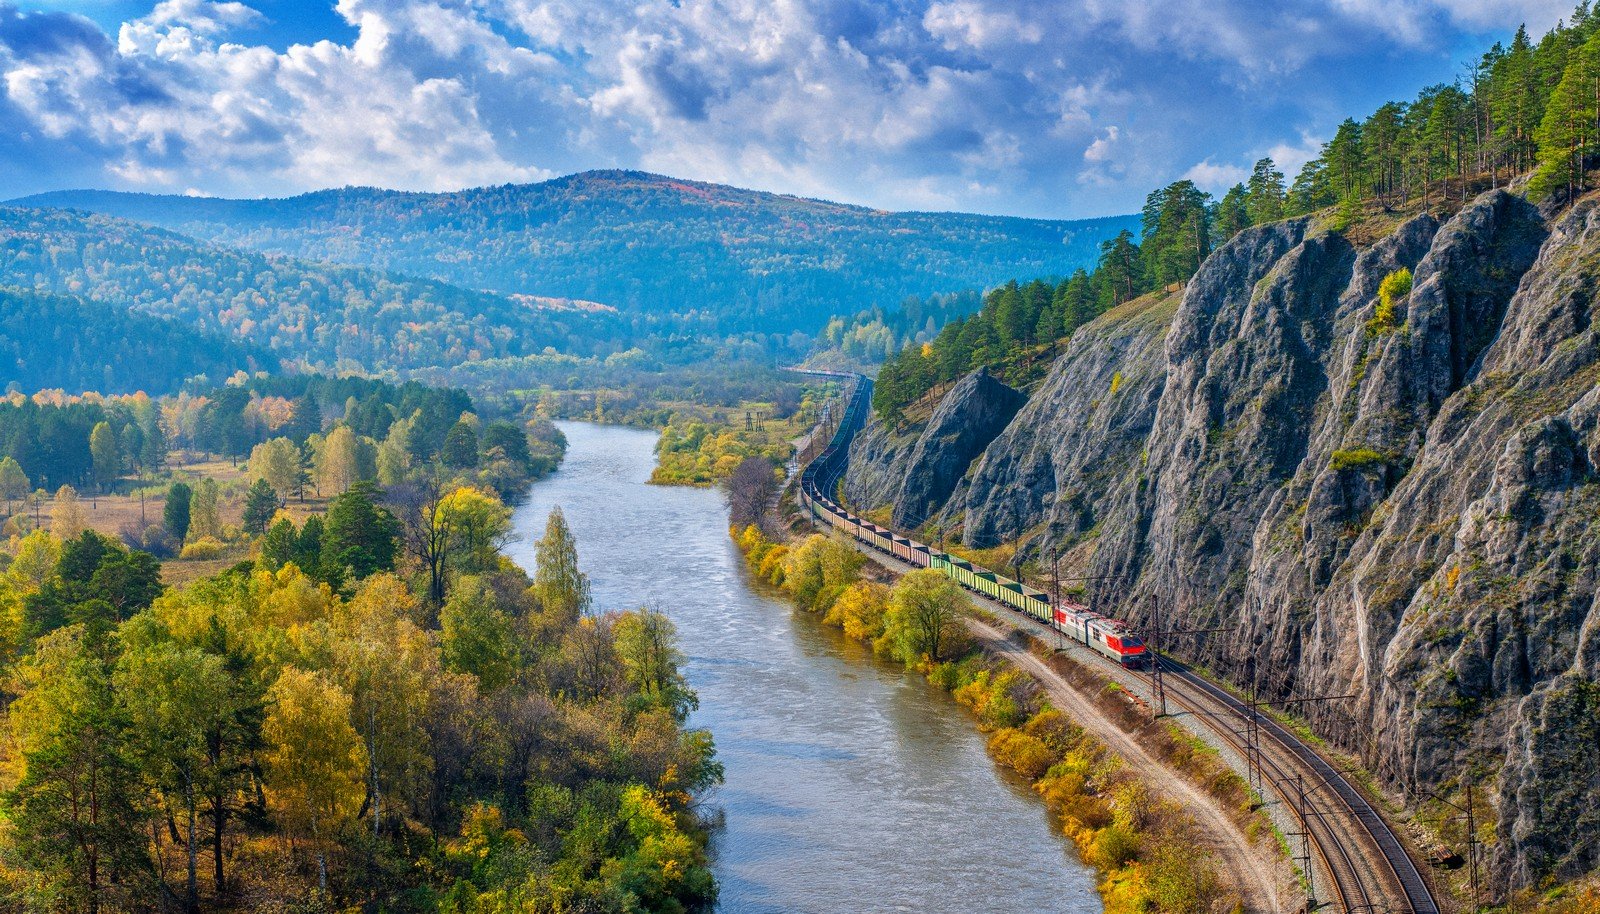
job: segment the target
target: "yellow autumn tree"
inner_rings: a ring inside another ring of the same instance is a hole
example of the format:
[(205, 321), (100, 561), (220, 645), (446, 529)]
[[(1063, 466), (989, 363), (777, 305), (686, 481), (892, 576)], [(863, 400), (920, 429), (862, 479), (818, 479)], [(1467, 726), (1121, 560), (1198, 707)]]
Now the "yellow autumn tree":
[(287, 667), (269, 691), (266, 704), (271, 709), (262, 729), (267, 746), (264, 761), (270, 802), (286, 825), (311, 841), (315, 849), (320, 888), (327, 889), (326, 839), (357, 812), (361, 801), (362, 777), (367, 766), (366, 751), (350, 722), (351, 696), (324, 675)]
[(863, 641), (874, 641), (884, 633), (884, 616), (887, 610), (890, 596), (890, 589), (883, 584), (872, 582), (857, 582), (844, 590), (828, 611), (824, 621), (842, 628), (845, 634), (853, 639)]
[(315, 445), (313, 460), (319, 488), (322, 494), (330, 496), (342, 494), (359, 479), (358, 443), (354, 432), (347, 426), (340, 425), (331, 431)]
[(58, 539), (65, 540), (73, 538), (88, 527), (87, 519), (75, 489), (69, 485), (62, 485), (55, 495), (51, 517), (51, 531)]
[(252, 451), (249, 463), (249, 474), (252, 479), (264, 479), (283, 500), (298, 492), (300, 487), (301, 455), (299, 448), (290, 439), (279, 437), (256, 445)]

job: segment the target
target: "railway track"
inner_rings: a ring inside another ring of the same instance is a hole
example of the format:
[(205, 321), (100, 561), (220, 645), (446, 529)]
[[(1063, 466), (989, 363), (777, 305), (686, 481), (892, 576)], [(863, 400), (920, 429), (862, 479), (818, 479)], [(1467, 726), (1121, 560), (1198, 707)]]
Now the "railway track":
[(1213, 722), (1212, 729), (1244, 757), (1250, 752), (1245, 737), (1230, 722), (1246, 723), (1251, 713), (1255, 714), (1262, 779), (1271, 783), (1275, 794), (1291, 808), (1328, 872), (1334, 899), (1343, 910), (1355, 914), (1391, 912), (1395, 914), (1440, 914), (1428, 883), (1391, 828), (1367, 798), (1338, 768), (1270, 716), (1261, 713), (1178, 662), (1163, 656), (1169, 699), (1176, 681), (1179, 704)]
[[(1348, 914), (1441, 914), (1426, 880), (1392, 829), (1364, 795), (1333, 764), (1277, 722), (1175, 660), (1160, 655), (1168, 700), (1206, 723), (1207, 729), (1249, 763), (1254, 757), (1263, 789), (1289, 810), (1303, 840), (1312, 905), (1319, 909), (1331, 904)], [(832, 514), (828, 523), (853, 534), (859, 548), (901, 566), (904, 558), (861, 534), (862, 525), (831, 500), (846, 469), (849, 442), (864, 421), (872, 385), (865, 377), (853, 374), (840, 419), (827, 449), (801, 474), (802, 495), (817, 521), (816, 504), (820, 501)], [(1017, 626), (1055, 632), (1050, 626), (968, 587), (977, 598), (1002, 610), (1002, 616)], [(1090, 651), (1081, 652), (1126, 677), (1127, 671)], [(1312, 858), (1326, 877), (1319, 886)], [(840, 372), (809, 372), (845, 378)], [(1334, 897), (1318, 897), (1324, 886)], [(1254, 753), (1247, 735), (1254, 730)]]

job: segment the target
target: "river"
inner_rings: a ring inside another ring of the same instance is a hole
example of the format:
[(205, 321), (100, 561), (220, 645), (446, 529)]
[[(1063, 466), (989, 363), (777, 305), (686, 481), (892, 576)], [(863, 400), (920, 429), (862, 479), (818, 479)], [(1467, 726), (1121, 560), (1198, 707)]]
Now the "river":
[(591, 578), (595, 606), (599, 611), (653, 605), (674, 620), (688, 663), (685, 671), (701, 702), (690, 724), (712, 730), (727, 779), (705, 799), (724, 818), (712, 846), (722, 912), (836, 914), (863, 912), (1100, 912), (1093, 871), (1077, 860), (1067, 840), (1051, 832), (1043, 806), (1026, 787), (998, 773), (966, 712), (919, 677), (872, 658), (871, 653), (753, 584), (726, 532), (724, 508), (716, 491), (648, 486), (655, 434), (621, 427), (560, 423), (571, 445), (561, 469), (535, 486), (513, 517), (519, 540), (507, 552), (528, 569), (551, 506), (560, 504), (577, 538), (581, 565)]

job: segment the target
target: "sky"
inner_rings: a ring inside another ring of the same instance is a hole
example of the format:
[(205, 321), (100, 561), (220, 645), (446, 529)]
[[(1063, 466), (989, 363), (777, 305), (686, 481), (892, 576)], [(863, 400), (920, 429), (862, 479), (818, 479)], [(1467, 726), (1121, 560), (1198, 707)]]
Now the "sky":
[(1572, 8), (1569, 0), (340, 0), (0, 0), (0, 199), (53, 189), (98, 188), (227, 196), (280, 196), (349, 184), (429, 191), (540, 180), (593, 168), (626, 168), (891, 209), (955, 210), (1049, 218), (1074, 218), (1136, 211), (1148, 190), (1185, 176), (1218, 194), (1268, 154), (1291, 176), (1343, 119), (1459, 75), (1463, 65), (1524, 22), (1538, 36)]

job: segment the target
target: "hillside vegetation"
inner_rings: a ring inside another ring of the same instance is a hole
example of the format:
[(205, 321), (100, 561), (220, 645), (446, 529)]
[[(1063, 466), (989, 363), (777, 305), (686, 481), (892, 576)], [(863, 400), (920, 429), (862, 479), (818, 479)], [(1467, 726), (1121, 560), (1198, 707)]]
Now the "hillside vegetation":
[(278, 360), (258, 347), (112, 305), (0, 286), (0, 379), (26, 390), (53, 389), (115, 393), (145, 392), (159, 394), (176, 390), (185, 380), (202, 375), (219, 380), (241, 370), (251, 371), (275, 367)]
[(583, 352), (594, 316), (541, 311), (499, 295), (471, 291), (435, 281), (411, 279), (371, 270), (331, 266), (200, 243), (179, 235), (124, 220), (80, 212), (0, 207), (0, 283), (40, 292), (77, 295), (181, 323), (192, 330), (266, 346), (281, 360), (317, 368), (375, 371), (405, 369), (536, 352), (550, 345)]
[(986, 287), (1000, 274), (1064, 274), (1093, 262), (1100, 241), (1131, 225), (1131, 217), (1078, 221), (1052, 221), (947, 213), (894, 213), (631, 172), (587, 172), (538, 184), (471, 189), (444, 195), (349, 188), (275, 200), (221, 200), (100, 192), (62, 192), (26, 198), (25, 206), (80, 208), (159, 225), (197, 238), (265, 251), (428, 276), (470, 288), (590, 300), (629, 310), (700, 316), (711, 333), (817, 331), (830, 317), (934, 292)]

